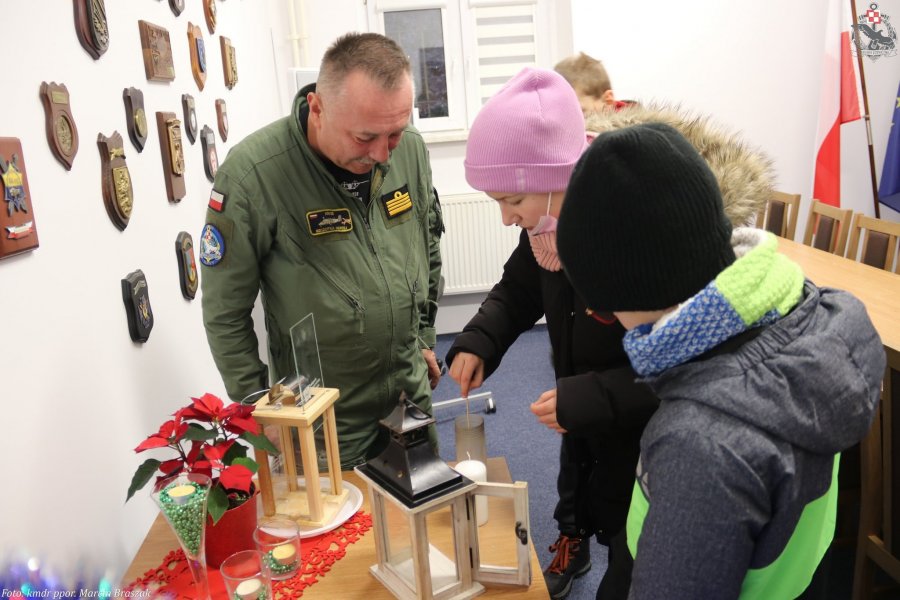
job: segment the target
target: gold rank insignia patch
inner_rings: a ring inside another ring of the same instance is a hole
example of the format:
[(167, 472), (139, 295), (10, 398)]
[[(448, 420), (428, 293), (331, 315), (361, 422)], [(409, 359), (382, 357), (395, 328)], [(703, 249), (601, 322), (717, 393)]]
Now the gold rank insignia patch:
[(387, 217), (392, 219), (409, 211), (412, 209), (412, 202), (408, 190), (408, 186), (404, 186), (381, 197), (381, 201), (384, 206)]
[(344, 233), (352, 231), (353, 227), (352, 220), (349, 209), (343, 208), (338, 209), (322, 209), (311, 211), (306, 213), (309, 231), (311, 235), (316, 236), (334, 233)]

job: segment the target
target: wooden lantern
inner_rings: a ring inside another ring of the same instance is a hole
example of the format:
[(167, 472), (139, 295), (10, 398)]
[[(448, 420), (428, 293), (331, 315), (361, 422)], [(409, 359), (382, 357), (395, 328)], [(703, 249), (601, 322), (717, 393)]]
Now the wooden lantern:
[[(284, 462), (285, 477), (275, 481), (269, 468), (268, 453), (255, 448), (256, 461), (259, 465), (258, 475), (264, 515), (269, 516), (279, 513), (294, 519), (302, 526), (316, 528), (330, 523), (348, 500), (348, 491), (343, 487), (334, 410), (334, 405), (340, 396), (338, 390), (331, 388), (312, 388), (310, 399), (301, 406), (294, 405), (295, 395), (289, 394), (289, 401), (278, 404), (271, 391), (257, 401), (253, 416), (260, 425), (278, 425)], [(323, 427), (330, 488), (328, 493), (322, 492), (313, 426), (319, 417), (323, 417)], [(305, 479), (303, 487), (298, 483), (291, 429), (296, 429), (299, 437), (302, 465)]]

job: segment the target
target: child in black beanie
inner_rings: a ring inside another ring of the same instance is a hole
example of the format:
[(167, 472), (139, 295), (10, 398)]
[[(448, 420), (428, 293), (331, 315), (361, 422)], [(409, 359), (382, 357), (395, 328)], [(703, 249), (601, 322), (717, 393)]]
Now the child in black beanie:
[(635, 560), (630, 598), (682, 599), (715, 598), (794, 599), (806, 590), (834, 535), (839, 453), (866, 435), (878, 401), (885, 360), (882, 344), (861, 303), (846, 292), (817, 287), (805, 279), (799, 267), (777, 252), (776, 237), (760, 230), (731, 227), (724, 214), (716, 180), (693, 146), (670, 126), (653, 123), (600, 134), (575, 167), (559, 221), (557, 246), (562, 264), (572, 284), (592, 309), (613, 312), (628, 330), (623, 342), (635, 372), (661, 399), (660, 407), (643, 432), (636, 484), (626, 526), (628, 546)]

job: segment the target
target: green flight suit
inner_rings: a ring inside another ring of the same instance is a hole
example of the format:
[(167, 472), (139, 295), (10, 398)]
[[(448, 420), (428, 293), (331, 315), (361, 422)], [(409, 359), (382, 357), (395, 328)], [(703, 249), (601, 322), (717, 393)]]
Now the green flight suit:
[[(342, 189), (309, 145), (298, 119), (307, 99), (303, 91), (295, 97), (292, 114), (257, 131), (236, 145), (218, 170), (198, 251), (200, 257), (203, 316), (210, 348), (230, 398), (236, 401), (278, 379), (296, 373), (289, 329), (310, 313), (314, 314), (324, 385), (340, 389), (336, 412), (342, 466), (347, 467), (366, 461), (386, 440), (377, 423), (395, 407), (402, 392), (430, 414), (431, 393), (422, 349), (435, 346), (434, 324), (441, 265), (440, 238), (443, 228), (438, 199), (433, 189), (427, 149), (419, 133), (409, 126), (388, 161), (373, 168), (369, 209)], [(258, 291), (261, 295), (268, 341), (269, 368), (259, 359), (251, 313)]]

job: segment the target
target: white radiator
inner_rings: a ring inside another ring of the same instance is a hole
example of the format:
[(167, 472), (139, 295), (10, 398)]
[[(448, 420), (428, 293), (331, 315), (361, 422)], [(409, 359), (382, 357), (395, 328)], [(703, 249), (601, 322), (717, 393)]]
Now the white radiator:
[(507, 227), (503, 225), (499, 208), (496, 201), (480, 193), (441, 197), (441, 204), (445, 228), (441, 243), (443, 266), (442, 272), (445, 279), (444, 294), (458, 294), (484, 292), (490, 290), (500, 279), (503, 266), (517, 244), (521, 229), (517, 227)]

